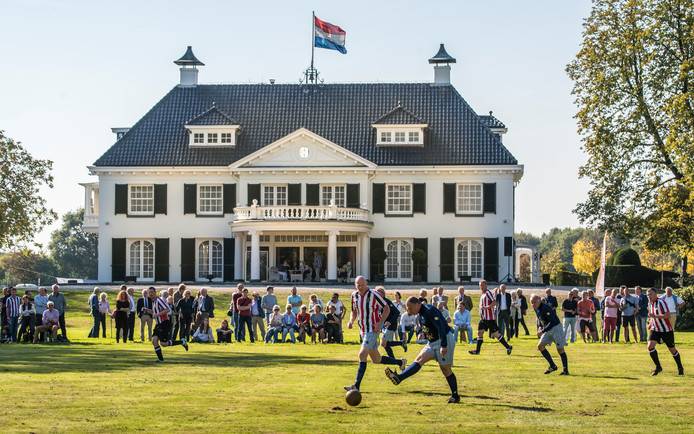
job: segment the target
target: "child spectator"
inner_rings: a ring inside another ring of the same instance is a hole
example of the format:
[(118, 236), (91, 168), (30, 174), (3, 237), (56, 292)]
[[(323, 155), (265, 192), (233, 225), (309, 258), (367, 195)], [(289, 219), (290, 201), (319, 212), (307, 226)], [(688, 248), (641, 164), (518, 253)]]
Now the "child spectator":
[(231, 336), (233, 332), (229, 326), (229, 324), (226, 319), (221, 322), (221, 326), (216, 329), (217, 337), (217, 343), (231, 343)]

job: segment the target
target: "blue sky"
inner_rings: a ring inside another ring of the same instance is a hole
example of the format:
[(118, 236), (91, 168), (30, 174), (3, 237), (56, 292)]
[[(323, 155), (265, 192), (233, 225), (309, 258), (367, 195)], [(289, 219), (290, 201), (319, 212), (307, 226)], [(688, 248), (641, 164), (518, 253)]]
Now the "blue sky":
[[(274, 79), (278, 82), (297, 82), (310, 60), (311, 11), (346, 30), (348, 55), (316, 49), (316, 64), (326, 82), (418, 82), (434, 80), (428, 60), (442, 43), (459, 62), (452, 67), (452, 83), (478, 113), (494, 112), (510, 129), (503, 142), (525, 167), (525, 174), (516, 191), (516, 229), (540, 233), (554, 226), (574, 226), (579, 224), (570, 210), (586, 196), (587, 182), (577, 180), (578, 166), (585, 160), (576, 131), (571, 83), (563, 70), (579, 48), (583, 19), (591, 10), (588, 0), (562, 1), (353, 1), (341, 2), (297, 1), (128, 1), (106, 2), (84, 1), (16, 1), (1, 2), (0, 51), (0, 128), (26, 146), (35, 156), (54, 160), (55, 189), (44, 193), (48, 204), (59, 213), (83, 206), (83, 190), (77, 183), (91, 180), (86, 168), (115, 141), (109, 127), (132, 125), (178, 81), (178, 68), (172, 63), (190, 45), (205, 64), (200, 73), (201, 83), (255, 83)], [(36, 237), (38, 242), (46, 242), (51, 227)]]

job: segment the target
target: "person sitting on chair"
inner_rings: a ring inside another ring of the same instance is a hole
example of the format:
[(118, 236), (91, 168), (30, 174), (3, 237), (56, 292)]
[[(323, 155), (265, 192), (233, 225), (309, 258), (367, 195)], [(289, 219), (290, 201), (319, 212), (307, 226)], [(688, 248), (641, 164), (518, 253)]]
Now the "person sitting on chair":
[(282, 264), (277, 267), (277, 271), (280, 279), (282, 281), (288, 281), (289, 279), (289, 265), (287, 260), (285, 259)]

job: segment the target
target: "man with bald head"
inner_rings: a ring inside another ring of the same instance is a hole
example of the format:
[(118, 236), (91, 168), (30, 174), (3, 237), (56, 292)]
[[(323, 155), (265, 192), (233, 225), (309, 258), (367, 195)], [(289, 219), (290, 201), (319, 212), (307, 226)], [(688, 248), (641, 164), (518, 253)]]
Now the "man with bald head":
[(390, 308), (381, 295), (377, 292), (369, 288), (364, 276), (356, 276), (354, 284), (356, 289), (351, 295), (352, 310), (350, 319), (348, 323), (348, 328), (352, 328), (356, 320), (358, 324), (362, 340), (361, 347), (358, 355), (359, 359), (359, 366), (354, 384), (349, 386), (345, 386), (345, 390), (360, 390), (360, 385), (366, 370), (368, 356), (375, 363), (400, 366), (404, 370), (406, 366), (406, 359), (397, 359), (387, 356), (381, 356), (378, 350), (379, 340), (379, 335), (384, 323), (390, 314)]

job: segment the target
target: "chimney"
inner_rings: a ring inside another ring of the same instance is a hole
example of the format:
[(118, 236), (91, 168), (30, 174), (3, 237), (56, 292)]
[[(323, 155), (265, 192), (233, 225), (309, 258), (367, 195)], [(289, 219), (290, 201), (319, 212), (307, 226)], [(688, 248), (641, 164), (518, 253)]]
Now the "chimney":
[(180, 66), (180, 82), (179, 86), (184, 87), (195, 87), (198, 83), (198, 71), (197, 66), (204, 66), (204, 63), (198, 60), (193, 53), (191, 46), (188, 46), (186, 51), (182, 57), (174, 62), (176, 64)]
[(434, 86), (441, 86), (450, 85), (450, 63), (456, 63), (456, 59), (450, 56), (446, 51), (442, 42), (438, 51), (433, 57), (428, 60), (429, 63), (434, 65)]

